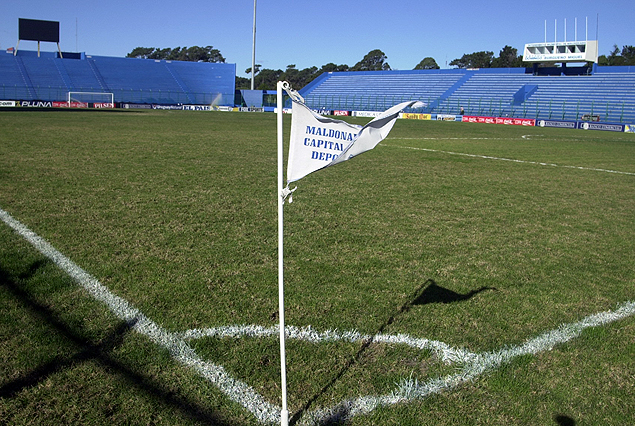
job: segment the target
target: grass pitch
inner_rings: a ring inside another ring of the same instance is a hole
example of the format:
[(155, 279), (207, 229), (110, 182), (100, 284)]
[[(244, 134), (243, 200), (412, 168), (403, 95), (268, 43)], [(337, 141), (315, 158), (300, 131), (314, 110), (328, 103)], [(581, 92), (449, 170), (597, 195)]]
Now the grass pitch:
[[(408, 335), (480, 354), (519, 344), (538, 335), (635, 299), (635, 138), (631, 134), (400, 120), (382, 145), (352, 161), (312, 174), (298, 182), (293, 204), (285, 205), (285, 297), (287, 325), (318, 330), (356, 331), (362, 334)], [(274, 114), (102, 111), (32, 112), (0, 113), (0, 206), (162, 327), (173, 332), (236, 325), (277, 325), (276, 146)], [(117, 318), (4, 224), (0, 228), (0, 421), (9, 424), (257, 424), (250, 413)], [(448, 391), (386, 407), (345, 421), (354, 425), (383, 424), (631, 424), (635, 378), (635, 319), (630, 317), (607, 326), (585, 330), (579, 338), (548, 351), (522, 357)], [(317, 342), (287, 341), (289, 408), (294, 420), (352, 397), (390, 394), (404, 379), (421, 383), (456, 373), (458, 366), (442, 363), (433, 351), (373, 342), (347, 341)], [(198, 354), (245, 382), (272, 404), (280, 404), (278, 341), (274, 338), (205, 337), (190, 342)], [(291, 117), (285, 117), (286, 141)]]

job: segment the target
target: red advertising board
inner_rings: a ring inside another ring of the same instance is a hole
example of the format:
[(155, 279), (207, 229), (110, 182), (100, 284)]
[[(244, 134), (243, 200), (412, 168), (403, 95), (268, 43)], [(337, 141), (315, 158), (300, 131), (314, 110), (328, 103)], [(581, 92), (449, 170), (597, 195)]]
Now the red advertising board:
[(93, 104), (94, 108), (114, 108), (114, 104), (112, 103), (95, 103)]
[(463, 122), (476, 123), (497, 124), (514, 125), (531, 126), (535, 126), (535, 119), (527, 119), (507, 117), (496, 117), (474, 116), (463, 116), (462, 120)]
[(514, 118), (516, 126), (517, 125), (528, 126), (535, 126), (536, 124), (536, 120), (534, 119), (520, 119), (516, 118), (515, 120)]
[(334, 113), (335, 116), (349, 116), (350, 114), (350, 112), (349, 111), (341, 110), (335, 110)]
[(535, 126), (535, 119), (525, 119), (505, 117), (499, 117), (497, 118), (496, 119), (496, 124), (514, 125), (531, 126)]
[(70, 102), (70, 106), (68, 102), (54, 101), (56, 102), (52, 102), (52, 106), (57, 108), (61, 107), (82, 108), (87, 108), (89, 107), (88, 103), (78, 102)]

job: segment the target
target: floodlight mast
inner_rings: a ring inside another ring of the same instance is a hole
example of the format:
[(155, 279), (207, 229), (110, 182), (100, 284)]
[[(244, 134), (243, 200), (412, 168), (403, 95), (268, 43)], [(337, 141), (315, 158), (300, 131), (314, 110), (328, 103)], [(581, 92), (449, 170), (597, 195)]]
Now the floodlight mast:
[(253, 29), (252, 52), (252, 56), (251, 79), (251, 90), (254, 90), (255, 72), (255, 54), (256, 32), (256, 6), (257, 0), (254, 0), (253, 13)]

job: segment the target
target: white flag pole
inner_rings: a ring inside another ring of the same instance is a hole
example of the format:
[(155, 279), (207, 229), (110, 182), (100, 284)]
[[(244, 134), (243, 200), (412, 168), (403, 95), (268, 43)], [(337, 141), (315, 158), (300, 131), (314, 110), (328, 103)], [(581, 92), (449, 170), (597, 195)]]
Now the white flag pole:
[(283, 173), (283, 101), (282, 90), (284, 82), (277, 82), (277, 124), (278, 160), (278, 182), (277, 186), (278, 192), (278, 276), (279, 298), (279, 321), (281, 372), (282, 405), (281, 412), (281, 426), (288, 426), (287, 392), (286, 377), (285, 333), (284, 308), (284, 267), (283, 234), (284, 229), (283, 222), (283, 210), (285, 198), (284, 192)]

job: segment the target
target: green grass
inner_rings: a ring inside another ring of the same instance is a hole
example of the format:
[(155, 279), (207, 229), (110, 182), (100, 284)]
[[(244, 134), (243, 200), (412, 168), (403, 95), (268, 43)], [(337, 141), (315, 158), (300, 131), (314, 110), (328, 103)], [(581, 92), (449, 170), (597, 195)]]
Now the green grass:
[[(382, 145), (352, 161), (312, 174), (298, 182), (293, 203), (285, 206), (285, 312), (288, 325), (389, 334), (403, 333), (482, 353), (521, 343), (544, 332), (635, 299), (635, 176), (463, 156), (458, 153), (635, 173), (635, 138), (631, 134), (400, 120)], [(277, 325), (276, 130), (274, 114), (94, 111), (62, 112), (1, 112), (0, 118), (0, 206), (162, 327), (172, 331), (240, 324)], [(131, 331), (5, 225), (0, 227), (0, 424), (255, 424), (254, 417), (145, 338)], [(633, 424), (632, 397), (635, 380), (635, 321), (632, 317), (606, 327), (585, 331), (580, 338), (545, 353), (523, 357), (458, 388), (421, 400), (380, 409), (349, 422), (355, 425), (386, 424), (557, 424), (570, 419), (579, 424)], [(432, 353), (386, 344), (287, 342), (289, 412), (330, 407), (349, 397), (389, 394), (402, 379), (426, 380), (456, 372), (456, 366), (443, 365)], [(247, 383), (274, 404), (280, 404), (278, 339), (204, 339), (191, 342), (199, 354)], [(429, 280), (460, 295), (486, 287), (467, 301), (411, 304)]]

